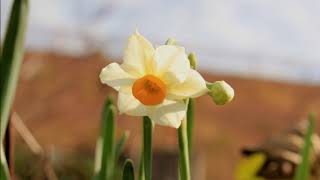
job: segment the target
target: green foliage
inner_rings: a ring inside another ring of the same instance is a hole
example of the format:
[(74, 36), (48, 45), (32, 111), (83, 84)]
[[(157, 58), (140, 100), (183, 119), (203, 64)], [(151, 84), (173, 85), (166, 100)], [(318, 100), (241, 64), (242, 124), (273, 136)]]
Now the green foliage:
[(141, 180), (145, 180), (144, 171), (144, 160), (143, 156), (144, 154), (142, 150), (140, 156), (140, 160), (139, 164), (140, 162), (139, 167), (139, 175), (138, 179)]
[(28, 9), (28, 0), (15, 0), (13, 3), (4, 41), (1, 51), (0, 66), (0, 139), (1, 157), (0, 155), (1, 162), (0, 166), (1, 180), (5, 180), (9, 179), (9, 172), (7, 163), (6, 158), (4, 154), (3, 147), (3, 143), (4, 137), (9, 119), (9, 117), (18, 79), (20, 67), (22, 60), (24, 51), (24, 47), (25, 33), (27, 25)]
[(123, 170), (123, 178), (121, 179), (126, 180), (134, 180), (134, 171), (133, 162), (130, 160), (126, 160)]
[(9, 170), (8, 168), (6, 159), (5, 155), (2, 144), (0, 147), (1, 148), (0, 151), (0, 158), (1, 162), (0, 167), (1, 165), (0, 170), (0, 179), (3, 180), (9, 180)]
[(115, 158), (114, 142), (115, 136), (115, 108), (112, 103), (112, 102), (108, 97), (107, 99), (104, 106), (102, 117), (102, 124), (101, 135), (99, 138), (97, 143), (96, 158), (95, 168), (96, 172), (96, 179), (101, 180), (111, 180), (113, 175), (114, 164)]
[(22, 60), (24, 52), (24, 48), (25, 32), (27, 24), (28, 10), (28, 0), (14, 0), (9, 21), (7, 28), (2, 51), (1, 49), (0, 70), (0, 106), (1, 138), (1, 142), (3, 141), (4, 137), (5, 130), (7, 126), (11, 107), (15, 93), (17, 83), (19, 74), (20, 67)]
[(242, 159), (239, 163), (236, 170), (235, 175), (235, 179), (238, 180), (265, 180), (262, 178), (257, 176), (258, 171), (262, 168), (263, 164), (265, 163), (266, 157), (263, 153), (257, 153)]
[(95, 166), (95, 180), (114, 180), (117, 175), (117, 163), (123, 150), (125, 143), (129, 136), (128, 132), (123, 133), (115, 145), (115, 130), (116, 126), (115, 119), (115, 108), (110, 98), (107, 98), (104, 107), (102, 115), (102, 119), (101, 132), (100, 136), (97, 141), (96, 149)]
[(145, 180), (151, 180), (152, 178), (152, 137), (153, 125), (152, 121), (149, 117), (145, 116), (143, 118), (143, 163), (144, 170)]
[(118, 141), (115, 147), (115, 160), (117, 161), (120, 157), (121, 154), (124, 148), (125, 143), (127, 140), (129, 136), (129, 132), (127, 131), (125, 132), (124, 132)]
[(304, 146), (301, 152), (302, 161), (301, 162), (298, 166), (296, 170), (294, 180), (309, 180), (310, 176), (310, 167), (311, 163), (310, 162), (310, 158), (312, 147), (312, 135), (314, 131), (315, 127), (315, 116), (312, 114), (310, 114), (308, 120), (309, 118), (309, 123), (308, 127), (307, 132), (304, 139)]

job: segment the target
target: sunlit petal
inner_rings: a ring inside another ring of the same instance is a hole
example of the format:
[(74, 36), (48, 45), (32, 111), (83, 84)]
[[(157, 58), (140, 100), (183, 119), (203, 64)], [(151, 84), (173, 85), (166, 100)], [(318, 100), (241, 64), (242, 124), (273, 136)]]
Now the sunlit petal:
[(130, 94), (119, 92), (118, 97), (118, 108), (120, 113), (122, 113), (133, 116), (146, 116), (147, 114), (147, 107), (142, 104), (131, 94)]
[(160, 46), (156, 49), (155, 56), (157, 70), (157, 74), (162, 77), (164, 81), (168, 84), (174, 84), (183, 82), (186, 78), (189, 70), (190, 68), (190, 64), (185, 53), (185, 49), (182, 47), (175, 46), (169, 45), (162, 45), (164, 46)]
[(165, 100), (162, 104), (157, 106), (153, 108), (149, 108), (148, 111), (148, 116), (157, 124), (165, 126), (169, 126), (172, 127), (177, 128), (181, 125), (181, 121), (185, 118), (186, 114), (186, 104), (182, 101), (177, 101)]
[(140, 77), (146, 74), (149, 74), (154, 68), (154, 63), (153, 59), (154, 53), (154, 49), (151, 43), (141, 35), (137, 32), (134, 33), (134, 34), (129, 37), (127, 45), (124, 53), (123, 64), (121, 65), (123, 69), (124, 69), (131, 74)]
[(101, 82), (110, 86), (117, 90), (119, 90), (122, 86), (126, 87), (124, 86), (130, 87), (133, 83), (136, 78), (122, 69), (119, 64), (115, 63), (112, 63), (103, 68), (100, 74), (100, 78)]
[(197, 71), (190, 69), (188, 75), (186, 79), (183, 83), (179, 84), (175, 84), (168, 87), (168, 94), (167, 98), (169, 99), (178, 100), (189, 98), (191, 97), (192, 98), (198, 97), (205, 94), (208, 90), (207, 89), (205, 80), (203, 78)]

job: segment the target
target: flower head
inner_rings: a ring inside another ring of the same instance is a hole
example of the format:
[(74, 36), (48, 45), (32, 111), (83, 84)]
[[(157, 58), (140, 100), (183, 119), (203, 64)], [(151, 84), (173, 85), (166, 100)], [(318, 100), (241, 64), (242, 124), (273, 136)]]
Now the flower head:
[(134, 116), (148, 116), (157, 124), (178, 128), (186, 114), (186, 105), (184, 100), (188, 98), (194, 98), (202, 95), (206, 93), (207, 89), (205, 81), (198, 72), (190, 68), (190, 63), (183, 47), (172, 45), (162, 45), (154, 49), (152, 44), (136, 31), (134, 34), (130, 36), (125, 51), (122, 64), (112, 63), (103, 68), (100, 75), (101, 82), (110, 86), (119, 91), (118, 98), (118, 108), (121, 113)]

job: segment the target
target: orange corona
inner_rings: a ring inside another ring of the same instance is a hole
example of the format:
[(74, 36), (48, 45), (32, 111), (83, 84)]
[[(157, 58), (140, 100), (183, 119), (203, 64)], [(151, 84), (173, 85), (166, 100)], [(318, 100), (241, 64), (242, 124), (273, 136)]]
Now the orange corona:
[(166, 87), (162, 80), (152, 75), (147, 75), (135, 81), (133, 85), (132, 90), (133, 96), (139, 100), (142, 104), (147, 105), (157, 105), (161, 103), (162, 103), (165, 98), (166, 94)]

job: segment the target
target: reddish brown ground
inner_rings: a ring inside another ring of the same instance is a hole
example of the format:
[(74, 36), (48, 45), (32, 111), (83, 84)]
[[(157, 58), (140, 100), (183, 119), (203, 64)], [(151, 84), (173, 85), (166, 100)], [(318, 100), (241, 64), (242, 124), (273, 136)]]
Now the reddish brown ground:
[[(214, 105), (208, 96), (202, 97), (197, 100), (195, 129), (194, 134), (194, 150), (198, 158), (196, 169), (205, 172), (205, 179), (230, 180), (236, 163), (240, 156), (240, 149), (244, 146), (254, 145), (298, 121), (311, 111), (316, 112), (320, 118), (320, 87), (288, 84), (268, 81), (210, 74), (203, 74), (208, 81), (212, 81), (224, 79), (232, 85), (236, 93), (235, 99), (231, 104), (221, 107)], [(97, 135), (99, 131), (99, 124), (101, 109), (106, 95), (115, 95), (115, 92), (100, 84), (98, 77), (100, 71), (108, 62), (98, 55), (76, 58), (47, 53), (28, 53), (22, 67), (20, 80), (15, 103), (15, 109), (30, 128), (41, 144), (47, 148), (54, 146), (68, 151), (72, 151), (80, 147), (94, 148)], [(140, 145), (140, 120), (126, 116), (118, 116), (118, 132), (129, 130), (131, 134), (126, 151), (135, 155)], [(156, 150), (173, 151), (177, 150), (176, 130), (170, 128), (155, 127), (154, 144)]]

